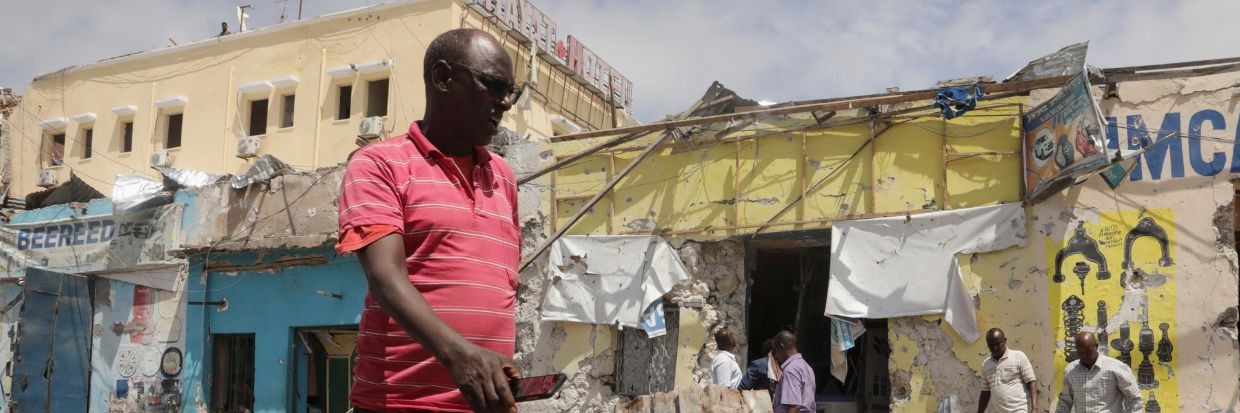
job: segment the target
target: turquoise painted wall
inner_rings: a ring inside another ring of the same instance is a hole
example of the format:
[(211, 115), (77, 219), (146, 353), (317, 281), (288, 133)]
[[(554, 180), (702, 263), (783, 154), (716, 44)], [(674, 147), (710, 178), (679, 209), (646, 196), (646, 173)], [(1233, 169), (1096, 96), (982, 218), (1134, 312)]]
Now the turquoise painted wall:
[[(333, 326), (354, 326), (360, 321), (360, 313), (368, 287), (356, 258), (338, 256), (330, 246), (312, 249), (290, 250), (272, 250), (261, 256), (255, 253), (210, 254), (211, 264), (255, 265), (293, 257), (325, 257), (329, 262), (324, 265), (293, 267), (273, 270), (226, 273), (212, 272), (204, 275), (205, 255), (194, 258), (190, 262), (187, 348), (185, 382), (185, 406), (193, 406), (201, 391), (203, 403), (209, 406), (210, 340), (211, 334), (255, 333), (255, 412), (282, 412), (290, 410), (293, 390), (298, 386), (294, 376), (295, 345), (293, 331), (298, 328)], [(227, 307), (192, 303), (227, 300)], [(320, 294), (319, 290), (343, 296), (338, 298)]]

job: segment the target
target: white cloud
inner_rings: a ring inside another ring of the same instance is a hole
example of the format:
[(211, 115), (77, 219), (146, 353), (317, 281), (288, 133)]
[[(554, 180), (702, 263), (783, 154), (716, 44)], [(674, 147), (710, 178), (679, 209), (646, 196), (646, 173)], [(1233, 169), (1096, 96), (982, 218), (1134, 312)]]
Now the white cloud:
[[(1106, 67), (1237, 56), (1229, 40), (1240, 37), (1240, 26), (1230, 21), (1240, 13), (1240, 2), (1224, 1), (1164, 2), (1136, 7), (1124, 1), (969, 2), (931, 1), (843, 2), (712, 0), (661, 1), (534, 0), (535, 5), (557, 21), (561, 38), (572, 33), (633, 81), (635, 113), (644, 122), (685, 109), (715, 79), (749, 98), (782, 101), (874, 93), (895, 85), (908, 90), (930, 87), (937, 80), (976, 75), (1006, 76), (1028, 61), (1072, 43), (1091, 40), (1089, 64)], [(216, 35), (221, 20), (234, 24), (234, 2), (138, 0), (111, 2), (75, 0), (54, 2), (8, 1), (0, 15), (0, 24), (10, 35), (0, 48), (0, 85), (23, 89), (36, 74), (117, 55), (167, 46), (169, 37), (183, 43)], [(379, 2), (375, 0), (305, 0), (305, 17)], [(251, 1), (258, 9), (251, 12), (253, 25), (272, 25), (280, 14), (283, 3)], [(295, 18), (296, 0), (290, 0), (286, 14)]]

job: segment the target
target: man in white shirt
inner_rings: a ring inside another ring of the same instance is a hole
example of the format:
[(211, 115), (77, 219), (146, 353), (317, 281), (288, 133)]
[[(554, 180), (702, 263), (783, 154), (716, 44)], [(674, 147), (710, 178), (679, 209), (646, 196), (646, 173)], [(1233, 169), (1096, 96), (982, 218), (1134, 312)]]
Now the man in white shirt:
[(995, 402), (991, 411), (1006, 413), (1025, 413), (1037, 411), (1036, 380), (1031, 362), (1023, 352), (1007, 348), (1005, 334), (1001, 329), (991, 328), (986, 335), (987, 345), (991, 355), (982, 362), (982, 373), (984, 386), (980, 396), (978, 412), (983, 413), (991, 404), (991, 400)]
[(714, 357), (712, 363), (713, 383), (735, 389), (739, 386), (742, 377), (742, 373), (733, 353), (736, 345), (736, 339), (734, 334), (730, 329), (725, 327), (715, 333), (715, 339), (719, 350)]

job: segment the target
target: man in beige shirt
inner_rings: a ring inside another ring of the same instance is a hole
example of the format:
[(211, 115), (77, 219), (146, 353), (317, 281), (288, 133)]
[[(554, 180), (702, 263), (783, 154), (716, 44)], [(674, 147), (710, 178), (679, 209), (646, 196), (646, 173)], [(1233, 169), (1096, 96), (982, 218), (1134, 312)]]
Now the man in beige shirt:
[(992, 355), (983, 361), (982, 372), (984, 387), (980, 395), (978, 413), (985, 412), (993, 398), (995, 402), (993, 411), (1007, 413), (1025, 413), (1037, 411), (1036, 400), (1036, 379), (1031, 363), (1023, 352), (1007, 348), (1004, 332), (997, 328), (993, 328), (986, 334), (987, 346)]

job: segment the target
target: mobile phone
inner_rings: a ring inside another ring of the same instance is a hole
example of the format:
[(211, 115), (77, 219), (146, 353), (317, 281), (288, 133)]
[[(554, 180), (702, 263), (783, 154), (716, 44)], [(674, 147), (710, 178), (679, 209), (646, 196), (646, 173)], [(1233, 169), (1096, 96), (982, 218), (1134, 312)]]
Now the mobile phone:
[(523, 378), (516, 380), (510, 380), (509, 382), (515, 401), (519, 402), (546, 399), (555, 395), (563, 384), (567, 379), (567, 375), (560, 373), (556, 374)]

